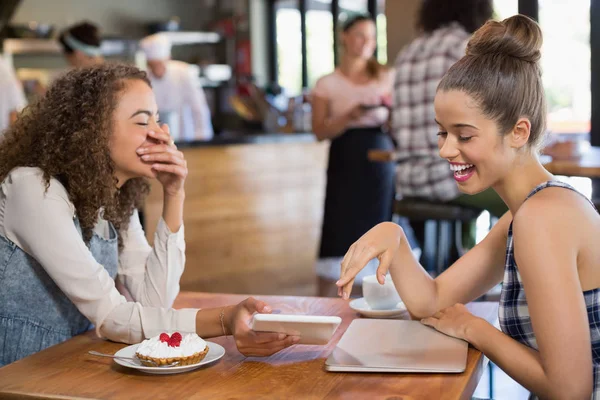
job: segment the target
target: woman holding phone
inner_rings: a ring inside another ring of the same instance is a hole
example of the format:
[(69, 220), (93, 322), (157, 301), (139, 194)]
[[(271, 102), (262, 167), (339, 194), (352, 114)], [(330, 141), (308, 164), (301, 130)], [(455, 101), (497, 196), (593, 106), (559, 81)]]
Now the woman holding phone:
[[(394, 146), (390, 136), (386, 133), (384, 127), (387, 123), (393, 82), (393, 71), (379, 64), (373, 55), (376, 47), (376, 26), (371, 16), (359, 15), (350, 19), (342, 26), (341, 41), (344, 50), (339, 67), (333, 72), (319, 79), (312, 92), (312, 121), (313, 131), (319, 140), (331, 140), (327, 173), (327, 183), (323, 222), (317, 272), (318, 276), (335, 278), (341, 260), (348, 247), (375, 224), (391, 219), (394, 190), (394, 163), (374, 163), (367, 159), (369, 149), (393, 150)], [(326, 287), (327, 283), (323, 281), (321, 287)]]

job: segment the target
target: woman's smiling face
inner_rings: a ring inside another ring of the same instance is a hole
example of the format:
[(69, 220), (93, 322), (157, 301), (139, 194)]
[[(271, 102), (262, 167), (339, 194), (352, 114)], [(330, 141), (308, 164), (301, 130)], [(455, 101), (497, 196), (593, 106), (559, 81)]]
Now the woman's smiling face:
[(434, 103), (436, 120), (439, 127), (438, 142), (441, 157), (448, 160), (459, 188), (463, 192), (469, 194), (475, 194), (483, 191), (493, 186), (509, 172), (515, 162), (516, 152), (502, 136), (495, 121), (484, 115), (475, 100), (463, 91), (451, 90), (437, 92)]
[(157, 144), (156, 140), (150, 136), (149, 131), (159, 132), (161, 129), (158, 122), (157, 106), (153, 92), (146, 82), (139, 80), (131, 80), (125, 83), (125, 88), (121, 91), (117, 105), (113, 115), (113, 131), (110, 143), (111, 158), (115, 165), (115, 172), (120, 182), (137, 177), (146, 177), (151, 178), (155, 176), (151, 168), (152, 162), (144, 162), (136, 150), (141, 147)]

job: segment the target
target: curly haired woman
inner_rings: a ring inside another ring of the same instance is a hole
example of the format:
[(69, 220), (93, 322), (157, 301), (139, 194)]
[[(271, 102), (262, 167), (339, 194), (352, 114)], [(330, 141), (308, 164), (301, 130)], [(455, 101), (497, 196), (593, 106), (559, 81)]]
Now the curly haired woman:
[[(166, 125), (159, 126), (156, 103), (146, 74), (135, 67), (111, 64), (71, 71), (57, 80), (40, 101), (25, 110), (0, 143), (0, 367), (95, 327), (97, 335), (114, 341), (134, 343), (164, 331), (195, 332), (204, 337), (232, 334), (241, 353), (248, 355), (270, 355), (298, 341), (298, 337), (256, 332), (249, 329), (247, 321), (254, 312), (271, 312), (267, 304), (250, 298), (237, 305), (204, 310), (190, 309), (174, 310), (170, 308), (179, 290), (179, 280), (184, 268), (185, 250), (183, 219), (184, 184), (187, 173), (186, 161), (171, 139)], [(135, 209), (141, 204), (149, 189), (145, 178), (156, 178), (163, 187), (164, 205), (152, 248), (147, 243)]]

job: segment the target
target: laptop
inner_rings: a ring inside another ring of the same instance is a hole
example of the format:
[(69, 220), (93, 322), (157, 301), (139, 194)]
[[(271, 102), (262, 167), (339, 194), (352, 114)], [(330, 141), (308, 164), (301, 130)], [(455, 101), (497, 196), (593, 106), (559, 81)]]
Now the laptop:
[(329, 371), (346, 372), (400, 372), (423, 373), (462, 373), (466, 368), (468, 345), (465, 341), (448, 336), (422, 324), (418, 321), (367, 319), (354, 319), (325, 363), (325, 369)]

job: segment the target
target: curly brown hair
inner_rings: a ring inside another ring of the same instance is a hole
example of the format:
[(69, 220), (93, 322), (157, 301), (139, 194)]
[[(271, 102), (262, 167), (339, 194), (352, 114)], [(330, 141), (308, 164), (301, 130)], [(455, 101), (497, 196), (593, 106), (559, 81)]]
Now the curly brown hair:
[[(99, 66), (72, 70), (55, 81), (44, 96), (23, 111), (14, 125), (7, 130), (0, 142), (0, 182), (4, 180), (11, 170), (17, 167), (36, 167), (42, 170), (47, 190), (51, 178), (56, 178), (63, 184), (76, 211), (85, 242), (89, 244), (100, 210), (103, 209), (103, 217), (112, 223), (119, 232), (125, 231), (135, 207), (141, 207), (149, 188), (148, 182), (143, 178), (130, 179), (121, 188), (117, 188), (117, 180), (114, 174), (115, 167), (110, 155), (109, 142), (113, 129), (113, 114), (117, 106), (119, 95), (128, 80), (142, 80), (150, 86), (146, 73), (133, 66), (107, 63)], [(119, 235), (119, 250), (123, 248), (122, 235)]]

